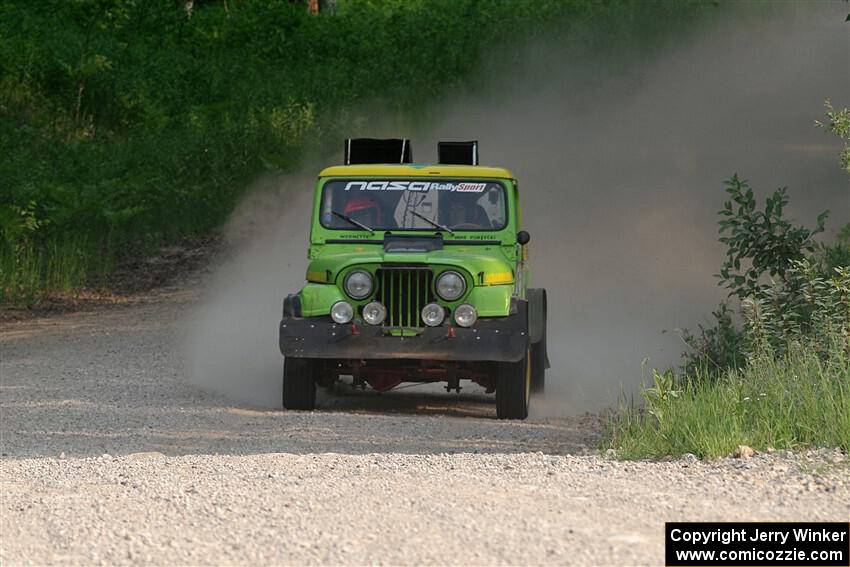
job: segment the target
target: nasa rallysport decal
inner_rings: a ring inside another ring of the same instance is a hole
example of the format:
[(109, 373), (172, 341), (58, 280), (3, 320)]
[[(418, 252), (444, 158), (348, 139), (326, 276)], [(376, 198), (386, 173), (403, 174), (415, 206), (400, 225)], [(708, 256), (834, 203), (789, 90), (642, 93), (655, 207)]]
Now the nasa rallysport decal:
[(454, 183), (449, 182), (445, 183), (426, 181), (349, 181), (345, 187), (345, 191), (353, 190), (384, 191), (413, 191), (422, 192), (433, 191), (468, 192), (481, 193), (487, 188), (487, 183), (472, 183), (468, 182)]

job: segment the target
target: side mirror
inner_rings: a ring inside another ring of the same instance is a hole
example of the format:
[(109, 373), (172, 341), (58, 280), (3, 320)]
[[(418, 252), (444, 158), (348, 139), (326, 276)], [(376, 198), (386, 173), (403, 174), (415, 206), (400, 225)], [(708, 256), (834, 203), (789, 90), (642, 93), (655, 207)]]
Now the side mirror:
[(526, 245), (530, 240), (530, 234), (526, 231), (522, 230), (524, 231), (519, 231), (517, 234), (517, 243), (521, 245)]

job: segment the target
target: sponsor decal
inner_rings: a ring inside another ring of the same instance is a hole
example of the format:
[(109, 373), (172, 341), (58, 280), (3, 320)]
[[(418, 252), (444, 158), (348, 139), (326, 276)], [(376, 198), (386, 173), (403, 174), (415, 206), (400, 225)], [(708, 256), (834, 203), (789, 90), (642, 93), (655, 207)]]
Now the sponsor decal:
[(422, 192), (435, 191), (480, 193), (485, 191), (488, 183), (476, 183), (462, 182), (458, 183), (448, 182), (414, 181), (349, 181), (344, 188), (345, 191), (403, 191)]

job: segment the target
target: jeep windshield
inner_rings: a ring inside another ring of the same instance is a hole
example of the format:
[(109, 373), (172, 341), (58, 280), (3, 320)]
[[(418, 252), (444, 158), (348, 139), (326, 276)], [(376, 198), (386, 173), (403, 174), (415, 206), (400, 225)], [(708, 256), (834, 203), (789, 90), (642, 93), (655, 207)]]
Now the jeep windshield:
[(461, 179), (420, 179), (377, 180), (359, 179), (327, 181), (323, 187), (320, 221), (325, 228), (344, 230), (357, 229), (356, 224), (374, 230), (432, 230), (469, 231), (495, 231), (503, 229), (507, 223), (506, 191), (504, 185), (498, 182)]

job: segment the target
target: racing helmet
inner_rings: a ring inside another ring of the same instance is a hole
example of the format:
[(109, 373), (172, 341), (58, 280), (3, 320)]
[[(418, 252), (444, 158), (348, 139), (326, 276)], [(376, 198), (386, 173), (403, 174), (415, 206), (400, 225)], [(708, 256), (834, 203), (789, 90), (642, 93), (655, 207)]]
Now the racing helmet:
[(376, 225), (382, 225), (380, 207), (377, 201), (370, 196), (365, 196), (359, 195), (351, 198), (346, 204), (344, 210), (345, 215), (353, 218), (357, 217), (364, 218), (368, 215), (372, 218), (368, 220)]

